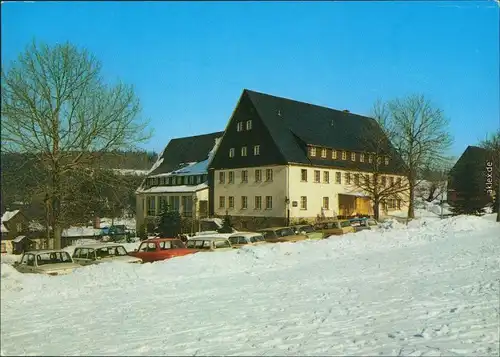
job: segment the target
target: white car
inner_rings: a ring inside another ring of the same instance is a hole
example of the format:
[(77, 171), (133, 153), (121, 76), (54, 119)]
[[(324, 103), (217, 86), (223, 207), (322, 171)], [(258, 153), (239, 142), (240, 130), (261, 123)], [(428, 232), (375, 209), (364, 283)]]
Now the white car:
[(24, 253), (20, 262), (15, 264), (14, 266), (20, 273), (26, 273), (47, 274), (52, 276), (61, 275), (65, 275), (70, 273), (81, 266), (74, 262), (69, 254), (63, 250), (41, 250), (39, 251), (29, 251)]
[(116, 261), (128, 263), (142, 263), (142, 259), (128, 255), (128, 253), (122, 245), (110, 243), (95, 243), (91, 244), (87, 244), (76, 247), (73, 253), (73, 260), (80, 265), (87, 265), (98, 264), (106, 262), (114, 262)]

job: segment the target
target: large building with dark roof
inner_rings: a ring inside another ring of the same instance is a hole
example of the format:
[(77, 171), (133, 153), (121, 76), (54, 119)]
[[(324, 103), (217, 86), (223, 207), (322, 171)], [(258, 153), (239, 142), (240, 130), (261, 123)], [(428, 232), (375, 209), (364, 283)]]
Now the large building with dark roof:
[[(360, 177), (360, 173), (371, 173), (376, 165), (377, 172), (383, 175), (382, 182), (393, 182), (404, 179), (404, 164), (374, 119), (359, 115), (244, 89), (228, 123), (218, 148), (209, 166), (210, 214), (221, 216), (227, 213), (238, 220), (238, 229), (253, 229), (258, 226), (283, 224), (306, 220), (310, 221), (319, 217), (333, 217), (372, 213), (372, 205), (369, 198), (352, 183)], [(384, 203), (383, 212), (404, 208), (404, 200), (395, 198)]]
[(214, 155), (223, 132), (217, 132), (208, 134), (172, 139), (165, 148), (141, 185), (136, 192), (136, 224), (138, 230), (145, 223), (151, 226), (149, 230), (154, 226), (164, 204), (168, 204), (172, 208), (179, 211), (183, 217), (191, 217), (195, 219), (208, 216), (208, 166)]

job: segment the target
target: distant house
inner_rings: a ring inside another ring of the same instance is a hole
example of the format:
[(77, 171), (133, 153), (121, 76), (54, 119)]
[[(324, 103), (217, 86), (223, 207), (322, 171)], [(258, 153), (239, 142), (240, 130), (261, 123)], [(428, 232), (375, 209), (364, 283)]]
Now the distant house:
[(19, 245), (24, 242), (27, 234), (29, 225), (29, 221), (27, 217), (19, 210), (13, 210), (4, 212), (1, 218), (1, 253), (9, 253), (11, 254), (16, 251), (16, 245)]
[[(390, 145), (376, 149), (368, 144), (375, 135), (389, 142), (374, 119), (351, 113), (244, 89), (227, 125), (224, 135), (209, 168), (210, 196), (210, 215), (223, 216), (226, 212), (232, 217), (237, 229), (250, 229), (272, 225), (282, 225), (295, 221), (313, 221), (317, 218), (347, 216), (358, 214), (373, 214), (371, 201), (364, 193), (353, 189), (353, 183), (360, 178), (360, 173), (372, 176), (374, 159), (379, 167), (377, 174), (381, 174), (382, 184), (404, 180), (403, 161)], [(382, 211), (405, 209), (403, 199), (391, 199), (381, 204)]]
[(497, 188), (493, 186), (494, 170), (492, 166), (493, 160), (493, 153), (483, 148), (475, 146), (468, 146), (450, 171), (448, 179), (447, 199), (449, 204), (453, 205), (467, 197), (469, 199), (473, 198), (474, 200), (486, 203), (490, 202), (494, 193)]
[(149, 225), (151, 231), (164, 205), (168, 205), (173, 209), (178, 211), (182, 216), (196, 219), (208, 216), (208, 166), (217, 148), (218, 142), (224, 132), (214, 132), (214, 133), (174, 139), (170, 141), (136, 192), (136, 229), (139, 230), (143, 224)]

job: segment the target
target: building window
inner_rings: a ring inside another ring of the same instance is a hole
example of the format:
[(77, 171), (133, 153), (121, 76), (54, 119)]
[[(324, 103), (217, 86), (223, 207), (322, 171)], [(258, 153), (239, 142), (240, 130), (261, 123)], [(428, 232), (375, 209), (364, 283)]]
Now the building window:
[(247, 209), (248, 201), (247, 196), (241, 196), (241, 209)]
[(327, 156), (327, 152), (326, 148), (322, 148), (321, 151), (321, 156), (322, 158), (326, 158)]
[(320, 181), (320, 171), (318, 170), (314, 170), (314, 181), (315, 183), (319, 183)]
[(256, 210), (260, 210), (262, 207), (261, 196), (255, 196), (255, 208)]
[(22, 224), (23, 223), (18, 223), (17, 222), (16, 227), (17, 232), (22, 232), (23, 229)]
[(336, 172), (335, 177), (335, 182), (336, 184), (340, 184), (342, 183), (341, 180), (341, 172)]
[(202, 180), (202, 175), (198, 175), (196, 180), (197, 184), (201, 184)]
[(247, 120), (246, 123), (246, 130), (251, 130), (252, 128), (252, 120)]
[(219, 208), (225, 208), (225, 196), (220, 196), (219, 199)]
[(219, 183), (223, 184), (224, 182), (225, 184), (225, 173), (223, 172), (219, 172)]
[(234, 209), (234, 196), (229, 196), (228, 199), (228, 208), (230, 209)]
[(389, 163), (389, 158), (387, 157), (385, 157), (385, 165), (388, 165)]
[(386, 187), (387, 183), (386, 176), (382, 176), (381, 179), (381, 183), (382, 187)]
[(382, 161), (382, 158), (381, 157), (377, 157), (377, 164), (379, 164), (380, 165)]
[(369, 154), (368, 157), (368, 159), (369, 163), (373, 163), (373, 155)]
[(354, 174), (354, 183), (355, 185), (359, 185), (360, 183), (359, 177), (360, 179), (360, 177), (358, 173)]
[(325, 183), (329, 183), (329, 173), (328, 171), (324, 171), (323, 174), (323, 182)]
[(247, 148), (248, 147), (244, 146), (242, 147), (241, 148), (241, 156), (243, 157), (247, 156)]
[(332, 159), (336, 160), (337, 158), (337, 151), (336, 150), (332, 150)]
[(347, 153), (344, 151), (342, 151), (342, 160), (346, 160), (347, 158)]
[(243, 122), (238, 122), (237, 125), (237, 131), (240, 132), (243, 130)]
[(229, 171), (228, 176), (228, 183), (232, 184), (233, 182), (234, 184), (234, 171)]
[(183, 176), (183, 184), (186, 185), (188, 184), (188, 176)]
[(235, 156), (235, 150), (234, 148), (230, 148), (229, 151), (229, 157), (232, 158)]
[(254, 156), (259, 156), (260, 154), (260, 145), (255, 145), (253, 149), (254, 152)]
[(401, 183), (402, 181), (400, 177), (399, 176), (396, 180), (396, 184), (397, 186), (401, 186)]
[(351, 153), (351, 161), (356, 161), (356, 153), (352, 152), (354, 153)]
[(272, 196), (266, 196), (266, 207), (264, 207), (268, 210), (272, 209)]
[(188, 182), (190, 185), (194, 185), (195, 181), (195, 176), (189, 176), (188, 181)]
[(261, 169), (256, 169), (255, 172), (255, 182), (261, 182), (262, 180), (262, 173)]
[(362, 153), (360, 153), (360, 162), (364, 162), (364, 154)]
[(248, 182), (248, 171), (246, 170), (242, 170), (242, 178), (241, 182), (244, 183)]
[(400, 210), (401, 210), (401, 199), (397, 199), (397, 209)]
[(389, 186), (392, 186), (390, 187), (394, 186), (394, 177), (390, 177), (388, 178), (389, 184)]
[(329, 210), (329, 197), (323, 197), (323, 209), (328, 210)]
[(316, 155), (316, 147), (311, 147), (310, 150), (310, 155), (311, 157), (315, 157)]
[(150, 216), (155, 216), (156, 214), (156, 204), (155, 197), (153, 196), (151, 197), (147, 197), (147, 215)]
[(303, 210), (307, 210), (307, 197), (305, 196), (301, 196), (300, 199), (300, 209)]
[(307, 182), (307, 169), (301, 169), (301, 181), (306, 182)]
[(268, 182), (273, 181), (273, 170), (271, 169), (266, 169), (266, 181)]
[(347, 185), (350, 185), (351, 183), (351, 175), (348, 171), (346, 174), (345, 172), (345, 180)]

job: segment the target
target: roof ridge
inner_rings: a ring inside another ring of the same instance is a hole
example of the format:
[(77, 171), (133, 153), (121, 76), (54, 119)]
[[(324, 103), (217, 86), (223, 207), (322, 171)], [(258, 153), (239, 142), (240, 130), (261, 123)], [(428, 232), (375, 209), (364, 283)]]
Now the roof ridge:
[(222, 134), (225, 132), (223, 131), (216, 131), (218, 132), (214, 132), (203, 134), (194, 135), (190, 136), (180, 137), (173, 138), (169, 141), (184, 139), (196, 138), (198, 137), (209, 136), (213, 135)]
[(373, 120), (374, 118), (365, 115), (354, 113), (350, 111), (348, 112), (330, 107), (307, 102), (285, 97), (275, 95), (261, 92), (247, 89), (243, 89), (249, 93), (252, 93), (269, 97), (275, 98), (292, 102), (304, 105), (307, 105), (318, 108), (331, 110), (340, 113), (357, 116)]

